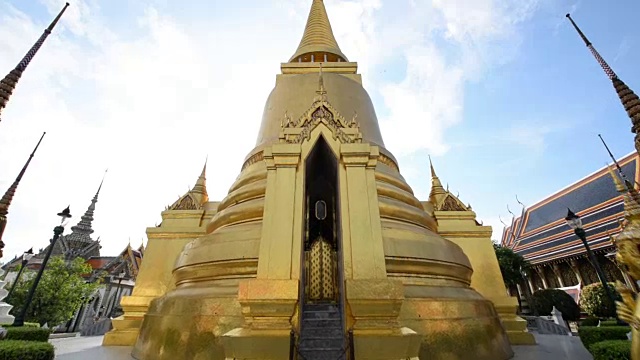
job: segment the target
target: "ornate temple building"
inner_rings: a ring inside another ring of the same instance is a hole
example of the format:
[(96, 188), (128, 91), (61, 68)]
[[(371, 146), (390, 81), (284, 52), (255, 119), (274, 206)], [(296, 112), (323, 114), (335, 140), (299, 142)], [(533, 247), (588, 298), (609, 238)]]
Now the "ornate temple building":
[(516, 316), (517, 300), (507, 295), (491, 240), (491, 227), (478, 223), (474, 211), (441, 185), (432, 165), (432, 190), (429, 199), (420, 202), (402, 176), (396, 158), (386, 149), (371, 99), (363, 86), (357, 63), (349, 60), (337, 45), (323, 1), (311, 0), (311, 10), (299, 46), (276, 76), (275, 87), (268, 96), (256, 144), (246, 157), (226, 197), (220, 201), (208, 200), (204, 170), (193, 188), (162, 212), (162, 224), (147, 228), (148, 243), (133, 293), (120, 301), (125, 315), (113, 320), (114, 329), (105, 336), (103, 345), (134, 345), (133, 356), (138, 359), (339, 359), (469, 359), (507, 359), (513, 356), (511, 344), (534, 344), (533, 336), (526, 331), (526, 321)]
[[(633, 283), (617, 265), (615, 259), (616, 247), (612, 240), (623, 228), (624, 208), (623, 195), (617, 189), (608, 167), (603, 167), (594, 173), (526, 208), (523, 208), (520, 216), (513, 219), (511, 225), (504, 229), (501, 244), (520, 254), (534, 266), (527, 276), (527, 285), (532, 293), (539, 289), (572, 287), (579, 284), (583, 286), (600, 281), (588, 259), (585, 247), (565, 221), (568, 207), (581, 217), (589, 245), (598, 259), (609, 281), (619, 280), (635, 287)], [(640, 182), (640, 158), (636, 151), (618, 160), (624, 175), (632, 181)]]

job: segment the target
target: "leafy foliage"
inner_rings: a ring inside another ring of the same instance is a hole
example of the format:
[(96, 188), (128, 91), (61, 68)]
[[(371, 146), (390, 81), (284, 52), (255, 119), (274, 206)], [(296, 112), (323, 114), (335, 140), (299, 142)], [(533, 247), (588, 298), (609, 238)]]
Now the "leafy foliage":
[[(91, 267), (81, 258), (77, 258), (67, 264), (62, 257), (51, 257), (36, 290), (35, 295), (27, 313), (26, 321), (36, 322), (42, 325), (46, 323), (53, 327), (70, 319), (83, 303), (88, 301), (89, 297), (98, 287), (98, 283), (86, 283), (82, 276), (91, 272)], [(17, 314), (24, 305), (28, 292), (32, 285), (35, 277), (25, 272), (17, 284), (12, 296), (13, 314)]]
[(539, 290), (534, 293), (532, 297), (532, 305), (540, 315), (550, 315), (554, 306), (555, 308), (561, 312), (564, 320), (571, 321), (577, 321), (580, 317), (580, 309), (572, 297), (563, 290), (553, 289), (545, 289), (543, 290)]
[(24, 341), (16, 340), (2, 340), (0, 343), (0, 360), (54, 360), (54, 349), (53, 345), (47, 342)]
[(631, 341), (625, 340), (607, 340), (605, 341), (598, 342), (590, 346), (589, 350), (593, 356), (594, 360), (631, 360)]
[(528, 270), (529, 264), (521, 255), (514, 252), (509, 248), (494, 244), (494, 249), (504, 281), (507, 286), (514, 286), (523, 280), (520, 270)]
[[(601, 318), (616, 317), (616, 308), (607, 295), (604, 288), (601, 283), (595, 283), (585, 286), (582, 290), (580, 296), (580, 306), (583, 311), (592, 316)], [(620, 296), (617, 292), (613, 283), (607, 283), (608, 286), (612, 294), (619, 300), (621, 300)]]
[(47, 342), (49, 338), (50, 333), (50, 329), (37, 327), (10, 327), (6, 329), (7, 331), (6, 340), (17, 340), (36, 341)]
[(585, 348), (589, 349), (594, 344), (607, 340), (627, 340), (627, 333), (631, 331), (631, 328), (627, 326), (594, 327), (590, 326), (582, 326), (578, 328), (579, 336)]

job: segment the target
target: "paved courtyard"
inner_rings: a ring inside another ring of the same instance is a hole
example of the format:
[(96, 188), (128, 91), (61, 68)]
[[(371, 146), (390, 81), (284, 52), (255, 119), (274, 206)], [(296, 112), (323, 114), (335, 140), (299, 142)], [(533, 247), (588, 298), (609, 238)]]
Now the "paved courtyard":
[[(514, 360), (592, 360), (592, 356), (588, 352), (583, 346), (579, 338), (575, 336), (543, 335), (533, 333), (539, 345), (533, 346), (513, 346), (515, 354)], [(79, 337), (55, 339), (49, 341), (56, 347), (56, 360), (130, 360), (134, 359), (130, 355), (131, 347), (101, 347), (102, 336), (94, 337)]]

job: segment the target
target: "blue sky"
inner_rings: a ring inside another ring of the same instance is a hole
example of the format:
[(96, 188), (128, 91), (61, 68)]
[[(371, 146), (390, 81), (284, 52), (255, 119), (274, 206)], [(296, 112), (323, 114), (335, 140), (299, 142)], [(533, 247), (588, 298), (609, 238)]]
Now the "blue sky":
[[(75, 0), (23, 77), (0, 122), (0, 142), (13, 150), (0, 152), (1, 189), (8, 187), (42, 131), (49, 131), (13, 202), (5, 235), (5, 258), (21, 252), (27, 243), (44, 247), (56, 220), (54, 214), (69, 203), (78, 216), (87, 208), (106, 167), (110, 169), (96, 210), (95, 233), (102, 238), (104, 254), (116, 254), (130, 241), (136, 246), (144, 236), (145, 228), (160, 222), (160, 212), (193, 185), (205, 158), (209, 154), (208, 188), (211, 199), (222, 199), (239, 171), (243, 158), (253, 148), (265, 100), (273, 86), (280, 64), (293, 54), (301, 37), (311, 0), (241, 1), (109, 1)], [(601, 132), (618, 158), (634, 150), (629, 121), (607, 78), (564, 16), (569, 11), (611, 67), (630, 87), (640, 91), (640, 38), (633, 26), (640, 4), (630, 0), (612, 2), (532, 0), (459, 0), (451, 1), (325, 0), (338, 44), (351, 61), (357, 61), (366, 87), (374, 102), (386, 145), (398, 158), (402, 173), (421, 200), (427, 198), (430, 188), (427, 154), (431, 154), (440, 179), (465, 202), (471, 203), (480, 220), (495, 227), (494, 239), (500, 239), (499, 215), (508, 222), (507, 204), (518, 210), (515, 195), (528, 205), (602, 167), (609, 159), (596, 135)], [(0, 70), (10, 71), (65, 2), (61, 0), (0, 0)]]

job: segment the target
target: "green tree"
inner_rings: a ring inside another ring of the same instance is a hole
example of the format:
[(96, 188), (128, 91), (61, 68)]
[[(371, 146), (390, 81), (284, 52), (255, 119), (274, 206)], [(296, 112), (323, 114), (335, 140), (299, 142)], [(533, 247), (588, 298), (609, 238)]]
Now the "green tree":
[[(86, 283), (82, 276), (91, 273), (92, 269), (82, 258), (77, 258), (67, 264), (62, 257), (51, 257), (36, 290), (35, 295), (27, 313), (25, 321), (43, 324), (47, 323), (52, 326), (68, 321), (80, 307), (84, 303), (88, 302), (91, 295), (99, 286), (99, 282), (93, 283)], [(18, 282), (9, 302), (14, 306), (12, 313), (17, 314), (24, 305), (29, 290), (33, 284), (34, 278), (33, 272), (25, 272)]]
[(563, 290), (555, 289), (545, 289), (543, 290), (539, 290), (534, 293), (532, 297), (532, 305), (540, 315), (546, 316), (551, 315), (552, 309), (554, 307), (562, 313), (564, 320), (571, 321), (577, 321), (580, 317), (580, 308), (573, 298)]
[[(580, 294), (580, 308), (589, 315), (599, 318), (616, 317), (616, 308), (606, 293), (602, 283), (598, 282), (583, 287)], [(609, 291), (615, 296), (618, 301), (621, 301), (621, 297), (616, 291), (614, 283), (608, 283)]]
[(509, 287), (514, 286), (522, 281), (522, 275), (520, 271), (521, 269), (525, 270), (529, 267), (529, 263), (520, 255), (513, 252), (510, 248), (501, 246), (497, 244), (494, 244), (494, 249), (505, 284)]

